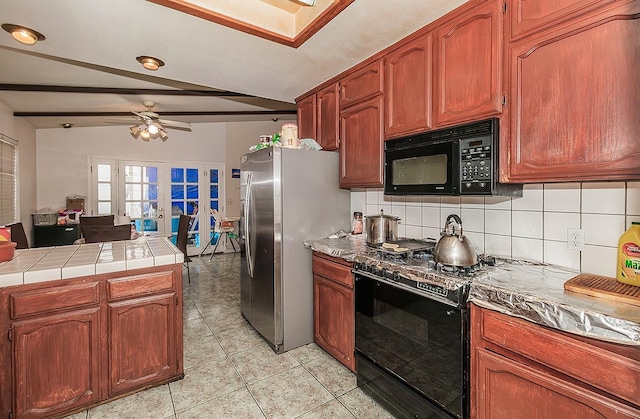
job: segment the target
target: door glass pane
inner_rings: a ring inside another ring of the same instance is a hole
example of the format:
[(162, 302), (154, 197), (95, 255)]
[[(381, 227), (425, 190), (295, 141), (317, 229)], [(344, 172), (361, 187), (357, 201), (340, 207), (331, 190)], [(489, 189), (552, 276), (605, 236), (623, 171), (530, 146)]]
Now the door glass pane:
[(143, 234), (150, 234), (158, 231), (158, 221), (161, 215), (158, 210), (159, 206), (158, 197), (158, 167), (135, 165), (125, 165), (124, 169), (125, 173), (124, 177), (125, 181), (124, 189), (125, 193), (125, 212), (135, 224), (136, 229)]
[(98, 186), (98, 201), (110, 201), (111, 199), (111, 184), (109, 183), (99, 183)]
[(97, 207), (98, 215), (107, 215), (114, 214), (114, 200), (113, 191), (114, 185), (112, 185), (114, 178), (112, 175), (113, 171), (113, 164), (98, 163), (96, 166), (97, 170), (97, 176), (96, 178), (97, 182), (96, 187)]
[(193, 216), (189, 226), (189, 231), (186, 245), (200, 247), (200, 235), (198, 219), (200, 215), (199, 200), (200, 196), (199, 191), (199, 170), (196, 168), (185, 168), (171, 167), (171, 203), (172, 207), (171, 216), (171, 223), (172, 241), (176, 243), (177, 232), (180, 215), (185, 214)]
[[(210, 169), (209, 174), (210, 174), (209, 181), (210, 203), (210, 208), (219, 211), (221, 210), (219, 202), (219, 196), (218, 192), (219, 184), (219, 169)], [(220, 233), (215, 231), (215, 219), (212, 217), (210, 217), (210, 232), (211, 230), (210, 239), (214, 245), (220, 237)]]

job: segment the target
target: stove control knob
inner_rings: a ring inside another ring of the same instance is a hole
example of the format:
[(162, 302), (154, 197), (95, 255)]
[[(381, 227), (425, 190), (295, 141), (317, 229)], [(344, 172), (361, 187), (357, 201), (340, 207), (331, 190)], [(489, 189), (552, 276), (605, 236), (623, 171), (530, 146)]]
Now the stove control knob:
[(378, 271), (378, 275), (383, 278), (387, 278), (387, 270), (384, 268), (383, 268)]
[(392, 277), (391, 279), (397, 282), (398, 281), (400, 280), (400, 275), (398, 271), (394, 271), (392, 275)]

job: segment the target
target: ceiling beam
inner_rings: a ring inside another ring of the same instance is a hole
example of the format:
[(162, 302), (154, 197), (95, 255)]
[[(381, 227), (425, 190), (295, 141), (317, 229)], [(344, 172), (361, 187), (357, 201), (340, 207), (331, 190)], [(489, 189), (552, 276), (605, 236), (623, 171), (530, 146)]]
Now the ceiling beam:
[[(294, 109), (290, 110), (280, 110), (258, 111), (179, 111), (175, 112), (167, 111), (162, 111), (160, 115), (185, 116), (228, 116), (251, 115), (292, 115), (298, 112)], [(98, 117), (131, 116), (132, 112), (14, 112), (12, 116), (21, 117)]]
[(43, 85), (19, 84), (0, 84), (0, 91), (40, 92), (69, 93), (106, 94), (129, 95), (190, 96), (215, 97), (237, 97), (258, 98), (255, 96), (235, 92), (219, 90), (163, 89), (145, 89), (123, 88), (97, 87), (71, 86)]

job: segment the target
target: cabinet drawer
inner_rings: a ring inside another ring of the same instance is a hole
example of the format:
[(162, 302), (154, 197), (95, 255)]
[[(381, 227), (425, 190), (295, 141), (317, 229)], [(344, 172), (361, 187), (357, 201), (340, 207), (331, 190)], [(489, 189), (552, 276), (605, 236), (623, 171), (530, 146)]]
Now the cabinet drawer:
[(312, 269), (313, 273), (342, 284), (350, 288), (353, 288), (353, 274), (351, 271), (351, 266), (346, 266), (336, 262), (314, 255), (312, 262)]
[(522, 320), (509, 317), (493, 311), (482, 310), (481, 333), (483, 339), (505, 348), (517, 354), (530, 359), (637, 405), (640, 398), (640, 361), (611, 352), (584, 342)]
[(10, 302), (11, 318), (14, 319), (39, 313), (48, 312), (54, 312), (66, 309), (90, 306), (99, 304), (99, 283), (97, 282), (83, 284), (54, 287), (30, 291), (13, 293), (10, 297)]
[(383, 61), (379, 60), (345, 77), (340, 83), (340, 105), (342, 108), (369, 98), (374, 96), (383, 92), (383, 78), (382, 74), (383, 66)]
[(139, 275), (107, 280), (107, 297), (109, 301), (123, 299), (130, 297), (136, 297), (175, 290), (175, 282), (173, 272), (169, 271), (164, 272)]

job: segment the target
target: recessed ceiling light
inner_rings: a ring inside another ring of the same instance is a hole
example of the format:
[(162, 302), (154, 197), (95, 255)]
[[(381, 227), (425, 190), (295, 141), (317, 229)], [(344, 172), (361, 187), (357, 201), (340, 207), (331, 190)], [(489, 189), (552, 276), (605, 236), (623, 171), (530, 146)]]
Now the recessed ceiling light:
[(153, 71), (157, 70), (162, 66), (164, 66), (164, 62), (161, 60), (153, 57), (147, 56), (139, 56), (135, 58), (137, 59), (136, 60), (141, 63), (144, 68)]
[(66, 129), (72, 128), (73, 126), (73, 124), (69, 123), (64, 123), (60, 124), (60, 126)]
[(44, 35), (32, 29), (21, 26), (10, 24), (2, 24), (1, 27), (6, 31), (11, 34), (14, 39), (19, 42), (26, 45), (34, 45), (38, 41), (42, 41), (46, 39)]

